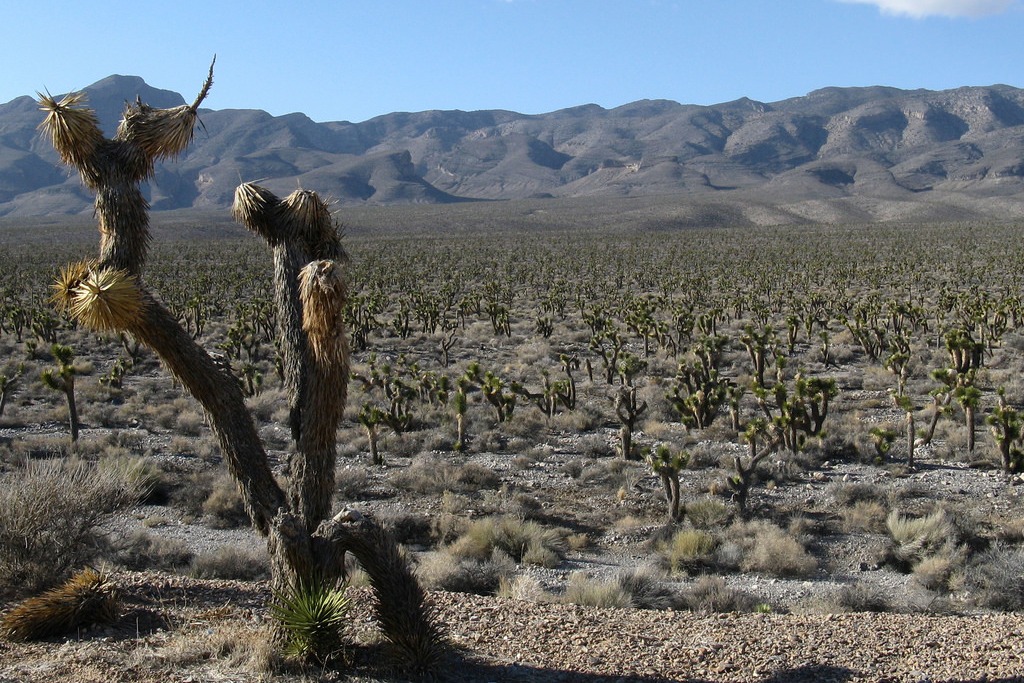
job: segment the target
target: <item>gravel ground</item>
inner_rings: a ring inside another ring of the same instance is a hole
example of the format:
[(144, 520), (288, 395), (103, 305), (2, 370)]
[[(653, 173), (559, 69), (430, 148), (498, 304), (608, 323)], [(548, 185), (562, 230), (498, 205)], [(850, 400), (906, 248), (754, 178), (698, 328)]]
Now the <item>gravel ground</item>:
[[(626, 681), (752, 682), (777, 683), (792, 681), (1024, 681), (1024, 615), (931, 616), (870, 613), (808, 616), (751, 614), (697, 615), (692, 613), (590, 608), (435, 592), (431, 598), (454, 648), (436, 679), (446, 681), (560, 681), (573, 682)], [(37, 681), (175, 683), (214, 681), (380, 681), (379, 675), (381, 650), (368, 642), (374, 640), (368, 589), (353, 589), (353, 637), (362, 645), (348, 674), (329, 671), (269, 674), (253, 670), (252, 663), (237, 654), (241, 646), (224, 644), (259, 634), (266, 585), (192, 579), (148, 573), (119, 575), (127, 609), (121, 623), (67, 640), (28, 644), (0, 643), (0, 683), (28, 683)]]
[(941, 681), (1024, 680), (1024, 615), (953, 617), (881, 614), (820, 615), (810, 616), (741, 614), (705, 615), (547, 605), (440, 593), (436, 598), (454, 643), (494, 665), (492, 680), (553, 680), (576, 681), (620, 680), (731, 681)]

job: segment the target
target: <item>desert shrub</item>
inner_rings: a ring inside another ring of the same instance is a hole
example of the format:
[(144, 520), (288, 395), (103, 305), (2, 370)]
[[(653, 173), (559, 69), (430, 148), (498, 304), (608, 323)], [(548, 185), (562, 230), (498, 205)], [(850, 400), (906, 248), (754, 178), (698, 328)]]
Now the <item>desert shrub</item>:
[(551, 597), (544, 589), (539, 580), (535, 577), (524, 575), (517, 575), (510, 579), (506, 577), (501, 578), (496, 594), (499, 597), (516, 600), (532, 602), (542, 602), (547, 600)]
[(417, 576), (428, 589), (484, 595), (492, 595), (496, 593), (503, 580), (507, 581), (515, 569), (515, 563), (508, 554), (496, 547), (487, 558), (481, 559), (459, 556), (443, 551), (430, 554), (421, 561), (417, 569)]
[(427, 546), (433, 544), (433, 523), (430, 517), (404, 512), (385, 512), (380, 514), (378, 520), (391, 534), (397, 543), (408, 545), (414, 545)]
[(720, 463), (722, 456), (720, 450), (714, 448), (713, 444), (702, 442), (686, 449), (690, 456), (686, 464), (686, 469), (694, 471), (707, 469), (717, 467)]
[(510, 514), (527, 519), (535, 519), (544, 515), (544, 504), (534, 496), (524, 493), (518, 493), (513, 496), (508, 506)]
[(902, 515), (895, 510), (889, 514), (885, 523), (891, 540), (889, 555), (890, 562), (904, 571), (910, 571), (925, 558), (940, 554), (948, 554), (957, 543), (955, 524), (949, 514), (943, 509), (939, 509), (929, 515), (916, 518)]
[(588, 458), (609, 458), (615, 456), (616, 452), (614, 446), (608, 442), (607, 438), (597, 435), (586, 435), (580, 439), (578, 446), (578, 452), (582, 455)]
[(158, 537), (143, 531), (138, 531), (115, 543), (110, 558), (120, 565), (135, 570), (155, 569), (166, 571), (179, 571), (189, 567), (194, 555), (182, 541)]
[(243, 504), (241, 496), (236, 485), (230, 477), (225, 475), (217, 478), (209, 495), (202, 505), (202, 511), (207, 525), (212, 528), (223, 529), (250, 526), (250, 520)]
[(490, 469), (472, 462), (461, 465), (452, 464), (433, 457), (419, 457), (407, 468), (397, 472), (391, 477), (391, 483), (397, 487), (420, 494), (440, 494), (446, 491), (469, 492), (485, 489), (494, 489), (500, 486), (500, 478)]
[(283, 389), (266, 389), (246, 399), (246, 404), (255, 418), (261, 422), (282, 423), (287, 422), (287, 395)]
[(762, 573), (774, 576), (794, 578), (811, 576), (817, 569), (817, 561), (810, 555), (799, 541), (782, 529), (770, 523), (761, 521), (736, 523), (728, 529), (727, 536), (739, 549), (739, 571)]
[(867, 612), (882, 613), (890, 611), (892, 606), (886, 592), (880, 587), (860, 582), (841, 587), (827, 599), (827, 611), (831, 613), (846, 612)]
[(836, 505), (840, 507), (850, 507), (861, 502), (875, 502), (884, 506), (887, 501), (888, 495), (886, 490), (878, 485), (866, 483), (845, 483), (829, 486), (829, 492)]
[(725, 581), (721, 577), (703, 576), (693, 586), (683, 591), (681, 598), (683, 604), (689, 611), (711, 613), (752, 612), (760, 602), (755, 597), (745, 592), (727, 586)]
[(200, 518), (203, 514), (203, 505), (213, 492), (217, 476), (213, 471), (206, 470), (184, 474), (178, 474), (176, 483), (171, 488), (169, 498), (170, 505), (179, 510), (188, 518)]
[(48, 460), (30, 462), (6, 475), (0, 491), (0, 592), (21, 591), (31, 592), (54, 585), (67, 578), (72, 571), (93, 560), (102, 548), (99, 526), (109, 513), (132, 505), (140, 498), (141, 486), (122, 471), (102, 471), (92, 464), (79, 461)]
[(610, 608), (623, 608), (630, 607), (632, 603), (629, 595), (615, 579), (605, 579), (593, 578), (582, 572), (573, 572), (570, 576), (562, 600), (566, 603), (593, 607)]
[(491, 556), (495, 549), (499, 549), (517, 561), (547, 567), (556, 567), (564, 556), (566, 549), (565, 533), (561, 531), (547, 528), (535, 522), (505, 517), (487, 517), (471, 523), (462, 536), (451, 545), (450, 551), (454, 556), (483, 560)]
[(650, 567), (641, 567), (620, 572), (615, 579), (619, 586), (629, 597), (631, 606), (636, 609), (659, 610), (679, 609), (682, 605), (682, 598), (678, 592), (665, 583), (663, 575)]
[(731, 509), (721, 501), (710, 498), (700, 498), (685, 505), (685, 518), (689, 520), (692, 525), (698, 529), (708, 530), (722, 528), (728, 523), (732, 513)]
[(685, 572), (692, 572), (708, 566), (712, 563), (713, 555), (717, 542), (713, 535), (705, 531), (694, 529), (683, 529), (676, 532), (669, 541), (664, 544), (660, 550), (672, 571)]
[(953, 548), (949, 546), (944, 546), (943, 551), (938, 554), (928, 556), (919, 561), (913, 568), (913, 577), (920, 585), (929, 590), (941, 593), (948, 593), (958, 588), (962, 583), (962, 570), (966, 557), (966, 548), (962, 547)]
[(176, 417), (175, 424), (175, 430), (180, 433), (192, 437), (199, 436), (202, 432), (204, 427), (205, 421), (202, 415), (196, 411), (192, 409), (180, 412)]
[(196, 555), (193, 559), (190, 572), (194, 577), (203, 579), (254, 580), (261, 580), (269, 578), (270, 574), (269, 560), (267, 554), (258, 550), (238, 548), (226, 546), (216, 550)]
[(580, 459), (574, 459), (566, 462), (562, 465), (561, 470), (568, 476), (573, 479), (579, 479), (584, 470), (585, 462)]
[(369, 479), (369, 474), (366, 468), (359, 466), (346, 465), (341, 467), (336, 468), (335, 477), (335, 482), (336, 490), (343, 499), (350, 501), (355, 500), (359, 500), (360, 496), (364, 495)]
[(1024, 543), (1024, 518), (1019, 517), (1002, 522), (996, 531), (997, 540), (1005, 544), (1012, 545)]
[(968, 585), (971, 591), (972, 602), (982, 607), (1004, 611), (1024, 611), (1024, 549), (995, 546), (973, 558), (966, 573)]
[(872, 500), (860, 500), (848, 507), (840, 508), (839, 513), (842, 523), (842, 529), (847, 532), (884, 533), (886, 526), (887, 509), (882, 503)]
[(97, 462), (97, 467), (104, 471), (108, 471), (114, 476), (137, 481), (140, 491), (140, 503), (157, 505), (165, 503), (169, 497), (171, 486), (171, 482), (166, 473), (153, 458), (144, 456), (134, 456), (120, 449), (113, 453), (108, 449)]
[(500, 488), (501, 479), (493, 470), (478, 463), (468, 462), (456, 468), (455, 480), (460, 490), (465, 491), (471, 491)]

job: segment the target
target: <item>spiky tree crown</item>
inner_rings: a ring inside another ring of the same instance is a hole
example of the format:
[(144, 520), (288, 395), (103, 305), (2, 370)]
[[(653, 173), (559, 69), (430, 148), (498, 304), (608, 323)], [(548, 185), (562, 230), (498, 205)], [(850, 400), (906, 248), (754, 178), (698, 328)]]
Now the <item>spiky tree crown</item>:
[(53, 286), (54, 292), (50, 300), (59, 311), (80, 322), (91, 329), (98, 331), (112, 331), (128, 329), (138, 319), (142, 311), (143, 299), (135, 277), (120, 269), (102, 268), (89, 260), (70, 264), (61, 270)]

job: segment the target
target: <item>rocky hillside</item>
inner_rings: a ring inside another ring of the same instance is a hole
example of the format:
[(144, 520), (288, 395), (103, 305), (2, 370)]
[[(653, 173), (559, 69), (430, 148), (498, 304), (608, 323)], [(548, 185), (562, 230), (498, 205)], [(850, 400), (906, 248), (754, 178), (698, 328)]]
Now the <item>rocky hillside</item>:
[[(447, 203), (475, 199), (494, 200), (551, 197), (623, 197), (675, 195), (697, 204), (732, 205), (754, 223), (904, 219), (1018, 218), (1024, 213), (1024, 90), (1000, 85), (936, 91), (883, 88), (827, 88), (772, 104), (743, 99), (712, 106), (685, 105), (665, 100), (640, 101), (612, 109), (589, 105), (531, 116), (505, 111), (391, 113), (363, 122), (315, 122), (298, 113), (275, 117), (258, 110), (204, 111), (195, 143), (181, 159), (161, 167), (149, 192), (154, 209), (227, 208), (238, 181), (257, 179), (275, 191), (287, 192), (299, 185), (327, 193), (343, 204)], [(0, 217), (91, 212), (91, 199), (35, 130), (41, 117), (33, 98), (25, 96), (0, 106)], [(182, 95), (152, 88), (138, 77), (111, 76), (85, 89), (107, 132), (113, 132), (125, 101), (138, 97), (158, 107), (184, 103)]]

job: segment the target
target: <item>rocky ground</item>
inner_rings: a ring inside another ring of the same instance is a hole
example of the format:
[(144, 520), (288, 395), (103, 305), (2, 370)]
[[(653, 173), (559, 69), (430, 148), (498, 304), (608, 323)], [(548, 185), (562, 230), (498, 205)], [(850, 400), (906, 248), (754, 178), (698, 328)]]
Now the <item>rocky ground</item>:
[[(775, 683), (803, 681), (1024, 681), (1024, 614), (953, 616), (865, 613), (832, 615), (710, 614), (593, 608), (437, 592), (431, 596), (453, 647), (434, 679), (449, 681), (563, 681), (568, 682), (633, 681), (744, 682)], [(0, 679), (3, 683), (47, 681), (169, 683), (197, 683), (201, 681), (380, 681), (383, 650), (377, 641), (369, 613), (367, 589), (354, 589), (353, 640), (344, 673), (329, 668), (303, 671), (275, 666), (266, 649), (266, 633), (262, 625), (264, 585), (145, 574), (118, 575), (126, 609), (125, 617), (114, 626), (87, 632), (65, 640), (28, 644), (0, 643)]]
[[(658, 481), (638, 474), (624, 496), (580, 496), (578, 512), (618, 506), (649, 512), (646, 525), (611, 526), (552, 569), (520, 565), (515, 573), (534, 578), (548, 593), (541, 602), (436, 591), (431, 596), (453, 647), (437, 679), (459, 681), (1024, 681), (1024, 615), (989, 613), (970, 607), (967, 595), (937, 596), (910, 576), (877, 564), (886, 543), (880, 534), (827, 534), (809, 543), (820, 565), (815, 575), (793, 579), (746, 573), (724, 576), (727, 587), (750, 594), (765, 612), (720, 614), (584, 607), (554, 601), (574, 572), (606, 578), (653, 562), (648, 539), (657, 529)], [(383, 652), (370, 615), (366, 588), (352, 589), (355, 605), (349, 660), (344, 667), (302, 672), (279, 665), (267, 647), (264, 582), (204, 581), (179, 575), (117, 571), (114, 575), (124, 599), (124, 617), (115, 625), (48, 642), (29, 644), (0, 643), (0, 683), (47, 680), (114, 682), (380, 680)], [(916, 504), (939, 500), (978, 519), (1005, 518), (1019, 508), (1019, 489), (994, 472), (940, 460), (925, 452), (916, 472), (851, 463), (828, 463), (781, 486), (755, 491), (764, 509), (801, 505), (809, 519), (827, 515), (839, 484), (873, 483)], [(247, 528), (212, 529), (201, 520), (179, 520), (163, 506), (142, 506), (110, 522), (110, 532), (120, 537), (139, 530), (185, 543), (196, 554), (229, 546), (261, 550), (261, 541)], [(567, 449), (526, 464), (491, 454), (473, 455), (470, 460), (495, 471), (504, 485), (495, 495), (573, 489), (567, 470), (574, 455)], [(354, 504), (374, 514), (386, 515), (401, 506), (413, 513), (436, 514), (436, 502), (428, 497), (384, 495), (395, 473), (412, 466), (413, 458), (393, 456), (386, 470), (372, 470), (366, 484), (367, 498)], [(886, 596), (893, 612), (828, 613), (829, 598), (850, 585)], [(694, 577), (670, 575), (665, 584), (681, 590), (694, 583)], [(686, 473), (694, 490), (700, 473)]]

